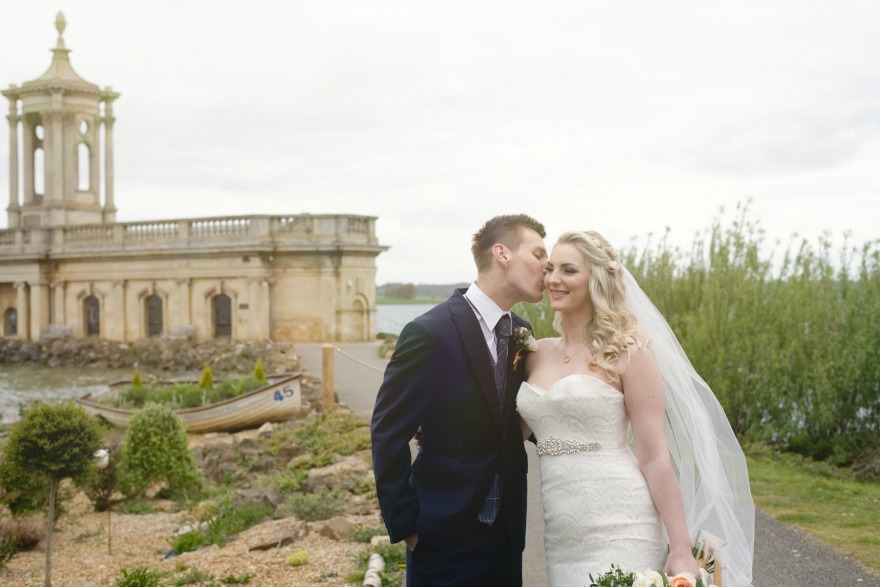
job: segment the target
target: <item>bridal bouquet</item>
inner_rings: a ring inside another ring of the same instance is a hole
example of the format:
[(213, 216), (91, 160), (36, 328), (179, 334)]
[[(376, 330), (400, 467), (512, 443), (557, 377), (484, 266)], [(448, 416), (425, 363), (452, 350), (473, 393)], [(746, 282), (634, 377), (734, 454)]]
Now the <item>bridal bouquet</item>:
[(695, 577), (690, 573), (683, 573), (670, 577), (661, 571), (646, 570), (640, 573), (625, 572), (617, 565), (612, 564), (611, 570), (597, 577), (589, 576), (591, 582), (589, 587), (716, 587), (709, 583), (708, 574), (704, 568), (700, 568), (700, 577)]

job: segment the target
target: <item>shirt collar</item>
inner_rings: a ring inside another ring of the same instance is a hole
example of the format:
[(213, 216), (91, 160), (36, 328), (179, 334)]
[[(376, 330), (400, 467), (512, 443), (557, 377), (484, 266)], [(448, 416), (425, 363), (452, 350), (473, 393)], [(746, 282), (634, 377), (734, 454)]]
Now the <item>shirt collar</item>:
[(505, 312), (489, 297), (477, 286), (476, 282), (473, 282), (464, 295), (468, 300), (489, 328), (494, 331), (494, 329), (502, 315), (509, 314), (509, 312)]

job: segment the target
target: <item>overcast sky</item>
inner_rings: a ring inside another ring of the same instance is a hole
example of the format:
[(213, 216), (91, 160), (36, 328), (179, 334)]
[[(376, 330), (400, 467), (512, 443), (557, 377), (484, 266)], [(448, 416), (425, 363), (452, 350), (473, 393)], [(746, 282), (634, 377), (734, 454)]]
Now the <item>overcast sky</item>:
[[(826, 229), (837, 235), (852, 229), (856, 243), (880, 237), (880, 1), (793, 1), (461, 1), (125, 0), (0, 0), (0, 88), (38, 78), (48, 68), (56, 38), (53, 20), (60, 9), (69, 23), (64, 36), (75, 70), (87, 80), (122, 93), (115, 105), (115, 190), (119, 221), (248, 214), (347, 213), (378, 216), (377, 237), (392, 249), (377, 258), (377, 284), (395, 281), (442, 283), (471, 280), (470, 236), (486, 218), (499, 213), (529, 212), (547, 225), (549, 245), (565, 229), (596, 229), (620, 247), (670, 228), (673, 242), (685, 246), (725, 208), (728, 221), (738, 202), (752, 201), (749, 215), (774, 238), (786, 242), (793, 231), (813, 242)], [(8, 126), (0, 135), (0, 227), (5, 227), (8, 201)]]

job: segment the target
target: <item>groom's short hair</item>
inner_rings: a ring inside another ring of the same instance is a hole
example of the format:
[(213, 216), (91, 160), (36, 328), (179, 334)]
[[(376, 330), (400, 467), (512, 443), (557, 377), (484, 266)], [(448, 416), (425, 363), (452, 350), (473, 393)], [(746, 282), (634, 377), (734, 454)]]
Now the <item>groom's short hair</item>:
[(482, 271), (490, 266), (492, 257), (491, 250), (494, 244), (501, 243), (511, 249), (516, 249), (521, 241), (521, 233), (520, 228), (527, 228), (533, 230), (543, 239), (546, 235), (544, 226), (534, 218), (525, 214), (518, 214), (514, 215), (500, 215), (489, 220), (474, 234), (471, 249), (478, 271)]

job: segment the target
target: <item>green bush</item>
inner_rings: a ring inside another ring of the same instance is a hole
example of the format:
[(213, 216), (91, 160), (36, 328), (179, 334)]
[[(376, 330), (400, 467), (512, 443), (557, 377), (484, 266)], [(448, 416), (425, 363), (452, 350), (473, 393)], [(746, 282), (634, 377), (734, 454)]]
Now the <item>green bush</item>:
[(204, 585), (202, 584), (213, 585), (214, 576), (208, 572), (193, 568), (189, 570), (185, 576), (173, 580), (171, 584), (172, 586), (177, 587), (185, 585), (197, 584)]
[(173, 550), (178, 554), (194, 550), (206, 544), (224, 545), (231, 539), (241, 532), (267, 519), (271, 513), (270, 508), (266, 505), (255, 503), (236, 504), (231, 498), (227, 498), (214, 507), (206, 509), (203, 516), (208, 518), (202, 531), (191, 531), (177, 537), (172, 546)]
[(160, 587), (161, 583), (162, 574), (144, 567), (137, 567), (131, 570), (124, 568), (121, 569), (121, 576), (114, 581), (114, 587)]
[(266, 378), (264, 364), (262, 358), (258, 358), (255, 364), (253, 372), (253, 378), (266, 382)]
[(387, 535), (387, 531), (385, 527), (381, 526), (376, 526), (368, 527), (360, 525), (353, 525), (349, 534), (349, 539), (354, 542), (358, 542), (369, 543), (374, 536), (383, 536)]
[(326, 520), (345, 512), (346, 493), (338, 491), (331, 491), (318, 494), (310, 493), (304, 493), (296, 494), (290, 497), (284, 507), (292, 512), (298, 519), (309, 522)]
[(249, 572), (245, 572), (239, 575), (230, 575), (224, 578), (220, 579), (221, 584), (246, 584), (250, 582), (251, 576)]
[[(4, 470), (25, 485), (41, 478), (48, 483), (45, 583), (51, 585), (51, 541), (57, 505), (61, 498), (58, 489), (62, 480), (70, 478), (81, 481), (94, 471), (94, 455), (100, 447), (103, 430), (98, 420), (70, 401), (57, 404), (38, 404), (25, 412), (21, 421), (15, 424), (4, 447)], [(4, 490), (4, 496), (9, 495), (8, 490)]]
[(113, 495), (116, 491), (119, 456), (119, 446), (118, 441), (108, 443), (107, 449), (108, 453), (107, 465), (103, 468), (96, 469), (81, 485), (84, 492), (93, 504), (95, 511), (100, 512), (107, 511), (111, 507)]
[(213, 373), (210, 366), (206, 363), (203, 367), (200, 379), (198, 383), (198, 387), (202, 389), (210, 389), (213, 385)]
[(127, 497), (143, 496), (147, 489), (157, 484), (162, 484), (177, 497), (183, 497), (202, 486), (202, 477), (196, 461), (188, 449), (188, 440), (185, 428), (179, 417), (167, 406), (150, 403), (134, 415), (127, 429), (124, 441), (121, 447), (119, 485)]
[(309, 555), (308, 551), (304, 550), (298, 550), (293, 553), (286, 558), (287, 562), (290, 566), (297, 567), (307, 564), (309, 559)]
[(207, 542), (205, 535), (197, 531), (189, 531), (175, 537), (171, 546), (174, 552), (179, 555), (186, 552), (190, 552), (196, 550)]
[(15, 517), (45, 511), (48, 504), (49, 486), (47, 479), (33, 471), (21, 468), (12, 463), (4, 462), (0, 464), (0, 500)]

